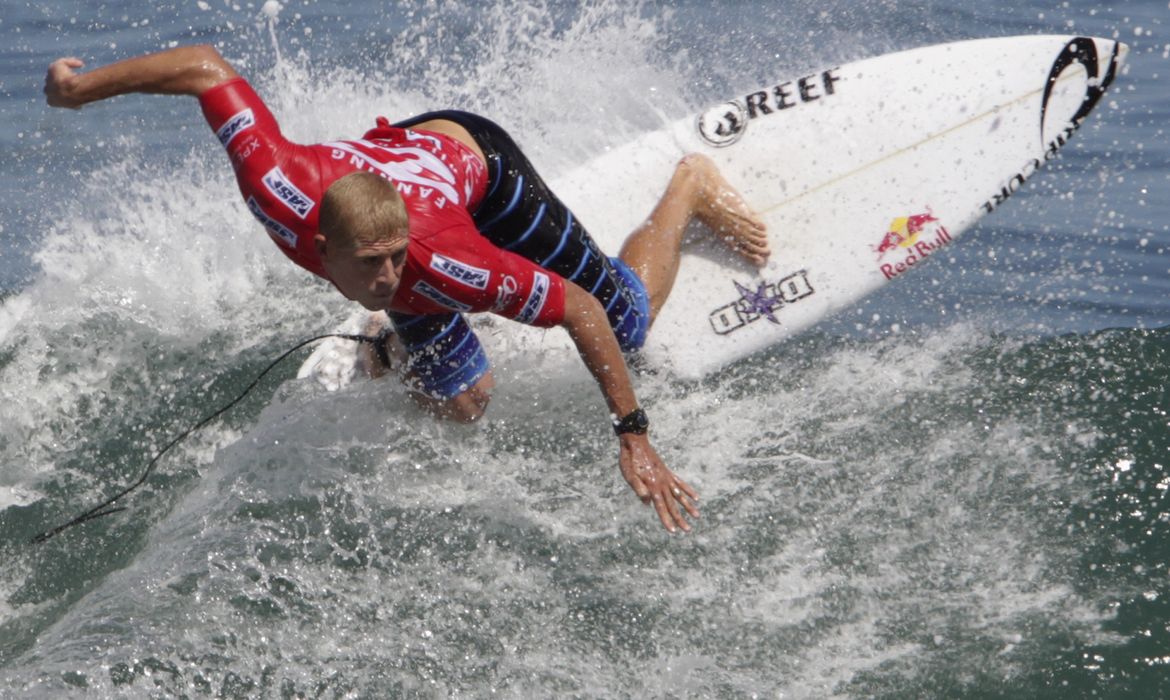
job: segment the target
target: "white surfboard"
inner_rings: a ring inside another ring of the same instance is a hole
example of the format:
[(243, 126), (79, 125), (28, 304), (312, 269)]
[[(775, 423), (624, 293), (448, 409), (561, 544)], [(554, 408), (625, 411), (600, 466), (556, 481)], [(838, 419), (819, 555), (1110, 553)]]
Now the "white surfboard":
[[(607, 253), (615, 254), (627, 234), (645, 219), (662, 192), (677, 161), (690, 151), (707, 154), (768, 224), (773, 255), (762, 270), (737, 259), (723, 246), (702, 236), (685, 250), (675, 288), (650, 332), (644, 352), (648, 363), (694, 379), (794, 335), (927, 261), (981, 217), (1000, 206), (1069, 140), (1118, 74), (1128, 47), (1113, 40), (1068, 36), (1025, 36), (957, 42), (895, 53), (775, 81), (605, 153), (551, 183)], [(299, 372), (335, 387), (353, 375), (353, 343), (324, 342)], [(562, 330), (541, 331), (510, 323), (511, 346), (566, 347), (567, 338)], [(345, 325), (352, 331), (359, 323), (356, 316)]]

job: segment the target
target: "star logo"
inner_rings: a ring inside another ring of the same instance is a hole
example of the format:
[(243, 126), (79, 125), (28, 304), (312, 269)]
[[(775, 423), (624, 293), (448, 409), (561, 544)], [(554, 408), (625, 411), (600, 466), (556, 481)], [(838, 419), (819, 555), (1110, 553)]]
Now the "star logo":
[(736, 288), (742, 296), (738, 303), (742, 311), (747, 314), (765, 317), (772, 323), (779, 325), (780, 321), (774, 316), (774, 311), (785, 303), (779, 297), (768, 295), (768, 283), (762, 281), (754, 292), (738, 282), (734, 282)]

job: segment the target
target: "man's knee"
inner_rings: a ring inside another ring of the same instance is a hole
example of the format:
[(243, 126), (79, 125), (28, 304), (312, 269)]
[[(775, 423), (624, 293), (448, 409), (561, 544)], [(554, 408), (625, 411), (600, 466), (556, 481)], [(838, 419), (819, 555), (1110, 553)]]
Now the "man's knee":
[(462, 423), (472, 423), (482, 418), (490, 401), (490, 390), (481, 388), (477, 385), (448, 401), (443, 417)]
[(448, 399), (437, 399), (415, 394), (416, 399), (424, 409), (438, 417), (462, 423), (472, 423), (482, 418), (490, 401), (490, 392), (494, 385), (494, 379), (490, 370), (471, 387), (457, 395)]

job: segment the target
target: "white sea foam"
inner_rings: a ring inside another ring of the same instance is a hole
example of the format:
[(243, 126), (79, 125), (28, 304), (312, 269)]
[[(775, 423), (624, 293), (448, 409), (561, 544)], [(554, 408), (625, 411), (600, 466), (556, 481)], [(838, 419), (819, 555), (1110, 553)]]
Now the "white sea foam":
[[(1105, 616), (1054, 573), (1070, 544), (1050, 537), (1049, 513), (1024, 506), (1036, 498), (1076, 497), (1083, 487), (1036, 450), (1047, 439), (1010, 420), (943, 429), (913, 407), (950, 395), (967, 396), (980, 378), (946, 366), (945, 360), (980, 351), (986, 339), (956, 328), (920, 340), (831, 349), (818, 361), (793, 366), (788, 384), (768, 385), (769, 363), (748, 364), (734, 380), (699, 392), (661, 380), (642, 380), (665, 459), (701, 489), (705, 514), (693, 536), (666, 540), (617, 476), (613, 446), (594, 418), (590, 379), (568, 367), (549, 381), (555, 394), (579, 397), (580, 406), (566, 406), (528, 381), (509, 383), (497, 394), (490, 423), (475, 428), (431, 423), (405, 402), (401, 389), (369, 382), (326, 393), (306, 383), (288, 386), (241, 438), (220, 451), (194, 491), (157, 527), (144, 551), (44, 636), (45, 664), (66, 666), (97, 639), (110, 663), (134, 653), (177, 660), (211, 647), (229, 651), (235, 669), (255, 673), (280, 648), (283, 677), (308, 685), (321, 658), (404, 670), (390, 676), (443, 694), (488, 692), (492, 682), (520, 694), (565, 683), (581, 692), (639, 692), (671, 680), (676, 663), (698, 652), (710, 661), (708, 670), (690, 675), (700, 693), (747, 694), (766, 687), (801, 697), (839, 697), (862, 674), (899, 669), (906, 675), (965, 639), (1014, 640), (976, 663), (1012, 674), (1040, 618), (1094, 639)], [(841, 378), (876, 357), (911, 365), (932, 354), (939, 356), (875, 391), (841, 392)], [(645, 653), (655, 660), (649, 675), (632, 676), (615, 658)], [(107, 620), (130, 620), (111, 638)], [(883, 397), (891, 401), (891, 411), (874, 411)], [(227, 647), (220, 637), (228, 626), (235, 630)], [(230, 622), (245, 614), (246, 628)]]

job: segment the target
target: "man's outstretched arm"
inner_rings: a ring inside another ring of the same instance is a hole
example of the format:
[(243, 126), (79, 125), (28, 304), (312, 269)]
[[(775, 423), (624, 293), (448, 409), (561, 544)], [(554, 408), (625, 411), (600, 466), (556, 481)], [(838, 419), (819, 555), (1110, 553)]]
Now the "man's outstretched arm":
[[(561, 325), (568, 331), (586, 365), (599, 384), (612, 414), (621, 419), (639, 407), (620, 348), (600, 302), (590, 294), (571, 282), (566, 281), (565, 315)], [(693, 517), (698, 517), (697, 493), (668, 469), (659, 457), (645, 434), (626, 433), (619, 436), (620, 446), (619, 463), (623, 476), (643, 502), (654, 507), (664, 526), (673, 533), (677, 527), (689, 532), (690, 526), (680, 510), (680, 505)]]
[(177, 48), (124, 60), (84, 73), (75, 72), (85, 64), (78, 58), (68, 57), (58, 59), (50, 65), (46, 76), (44, 91), (50, 106), (76, 109), (86, 104), (122, 94), (137, 93), (170, 94), (198, 96), (210, 88), (237, 77), (237, 73), (212, 46), (198, 45)]

